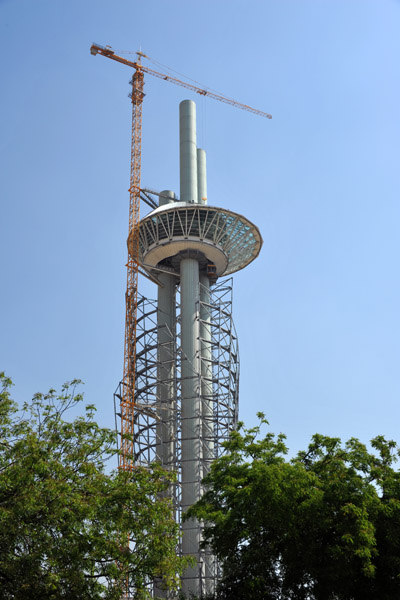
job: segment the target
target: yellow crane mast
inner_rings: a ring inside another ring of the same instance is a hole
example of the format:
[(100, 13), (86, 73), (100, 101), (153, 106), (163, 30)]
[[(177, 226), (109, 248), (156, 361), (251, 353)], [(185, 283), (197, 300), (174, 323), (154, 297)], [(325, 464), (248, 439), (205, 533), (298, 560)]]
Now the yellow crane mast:
[(142, 53), (138, 52), (138, 62), (130, 61), (116, 54), (111, 47), (92, 44), (90, 51), (92, 55), (101, 55), (128, 66), (135, 70), (131, 81), (132, 87), (131, 99), (132, 103), (131, 171), (130, 175), (129, 234), (132, 241), (131, 250), (128, 254), (127, 269), (126, 314), (124, 352), (124, 365), (122, 387), (122, 393), (120, 402), (121, 426), (121, 452), (119, 464), (120, 469), (130, 471), (134, 468), (133, 449), (133, 433), (135, 398), (136, 329), (137, 321), (137, 305), (139, 262), (139, 239), (141, 163), (142, 113), (144, 73), (146, 73), (198, 93), (199, 95), (215, 99), (266, 118), (271, 119), (271, 115), (209, 90), (203, 89), (192, 84), (155, 70), (141, 64), (141, 57), (147, 57)]

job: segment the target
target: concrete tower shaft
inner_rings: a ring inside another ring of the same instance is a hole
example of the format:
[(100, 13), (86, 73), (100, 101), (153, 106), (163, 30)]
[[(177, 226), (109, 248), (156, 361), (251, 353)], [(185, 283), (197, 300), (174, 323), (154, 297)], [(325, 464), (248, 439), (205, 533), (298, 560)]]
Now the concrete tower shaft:
[[(203, 271), (200, 275), (200, 331), (201, 377), (202, 417), (202, 441), (203, 477), (207, 474), (214, 456), (214, 445), (213, 441), (214, 435), (212, 373), (212, 344), (210, 302), (210, 279), (208, 273)], [(207, 186), (206, 163), (206, 154), (203, 149), (197, 148), (197, 172), (198, 202), (203, 205), (207, 205)]]
[(198, 196), (198, 203), (203, 204), (207, 204), (207, 188), (206, 165), (206, 154), (203, 149), (197, 148), (197, 174)]
[[(181, 391), (182, 430), (181, 434), (182, 442), (182, 507), (183, 513), (201, 498), (203, 473), (202, 468), (203, 460), (201, 398), (201, 383), (199, 313), (200, 276), (199, 259), (189, 250), (182, 253), (180, 265), (181, 299), (181, 318), (182, 376)], [(199, 184), (197, 174), (196, 109), (194, 102), (187, 100), (180, 103), (180, 162), (181, 170), (180, 179), (181, 183), (180, 196), (183, 201), (197, 204)], [(183, 578), (183, 591), (188, 594), (201, 595), (200, 578), (205, 575), (199, 572), (199, 548), (201, 540), (199, 524), (192, 519), (182, 523), (182, 551), (184, 555), (194, 555), (198, 564), (185, 570)]]
[(197, 155), (196, 132), (196, 106), (194, 102), (190, 100), (186, 100), (180, 103), (179, 110), (180, 149), (180, 197), (181, 201), (191, 203), (197, 203), (198, 199), (197, 188)]
[[(157, 449), (156, 453), (158, 462), (167, 469), (171, 470), (174, 464), (176, 425), (175, 413), (176, 409), (176, 396), (174, 383), (176, 367), (175, 360), (176, 350), (173, 343), (176, 327), (176, 304), (175, 295), (176, 283), (174, 275), (163, 272), (159, 272), (158, 277), (161, 284), (158, 289), (157, 331), (158, 355), (158, 386), (157, 393), (160, 403), (160, 418), (157, 423)], [(175, 193), (169, 190), (163, 190), (160, 195), (160, 205), (174, 203)]]

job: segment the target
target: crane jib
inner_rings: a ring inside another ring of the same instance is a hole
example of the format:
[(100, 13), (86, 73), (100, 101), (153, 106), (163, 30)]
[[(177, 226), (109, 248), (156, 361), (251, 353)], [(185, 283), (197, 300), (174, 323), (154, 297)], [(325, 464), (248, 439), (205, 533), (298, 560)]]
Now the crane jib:
[(93, 55), (99, 54), (126, 65), (134, 69), (154, 76), (193, 91), (197, 94), (221, 101), (235, 107), (245, 110), (262, 117), (272, 119), (272, 115), (241, 103), (233, 99), (216, 93), (209, 90), (200, 88), (190, 83), (178, 79), (172, 76), (162, 73), (136, 62), (131, 61), (119, 56), (108, 46), (104, 47), (97, 44), (92, 44), (90, 51)]

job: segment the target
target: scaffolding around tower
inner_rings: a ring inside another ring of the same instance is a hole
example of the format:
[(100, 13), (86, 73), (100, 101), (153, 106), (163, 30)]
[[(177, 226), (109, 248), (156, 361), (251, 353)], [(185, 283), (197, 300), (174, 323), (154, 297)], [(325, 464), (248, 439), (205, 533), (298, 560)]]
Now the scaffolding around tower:
[[(182, 524), (182, 453), (181, 442), (182, 420), (181, 376), (182, 362), (187, 358), (182, 354), (181, 339), (180, 296), (179, 287), (176, 287), (176, 326), (174, 330), (160, 324), (160, 309), (157, 301), (139, 295), (137, 307), (136, 358), (136, 382), (133, 448), (133, 464), (147, 466), (157, 461), (166, 469), (176, 473), (177, 478), (170, 493), (177, 523)], [(199, 401), (203, 426), (199, 433), (198, 443), (203, 447), (198, 472), (198, 485), (209, 470), (212, 461), (224, 453), (223, 443), (237, 424), (239, 380), (239, 356), (238, 341), (232, 315), (233, 278), (227, 278), (212, 285), (205, 295), (201, 293), (204, 285), (200, 283), (198, 312), (199, 328), (203, 335), (200, 351), (200, 369), (192, 374), (198, 379)], [(200, 587), (203, 593), (214, 586), (218, 577), (218, 566), (215, 560), (207, 559), (207, 549), (199, 552), (198, 561)], [(115, 408), (117, 418), (120, 399), (123, 395), (123, 381), (114, 394)], [(182, 543), (177, 550), (182, 555)], [(171, 374), (170, 378), (165, 378), (165, 372)], [(117, 432), (121, 428), (116, 422)]]

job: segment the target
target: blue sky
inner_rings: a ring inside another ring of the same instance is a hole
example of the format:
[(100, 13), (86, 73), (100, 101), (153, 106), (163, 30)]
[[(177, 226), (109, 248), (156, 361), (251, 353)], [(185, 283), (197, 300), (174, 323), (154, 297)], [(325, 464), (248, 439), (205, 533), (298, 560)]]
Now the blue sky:
[[(126, 247), (130, 151), (129, 68), (88, 52), (92, 41), (111, 45), (118, 51), (143, 51), (154, 59), (222, 93), (274, 115), (271, 122), (147, 76), (143, 112), (142, 184), (150, 188), (179, 190), (178, 103), (187, 97), (197, 100), (199, 144), (208, 152), (208, 203), (241, 212), (260, 227), (265, 242), (259, 259), (235, 276), (234, 317), (239, 336), (241, 359), (240, 417), (251, 426), (257, 411), (265, 411), (274, 432), (285, 431), (292, 452), (304, 447), (314, 432), (366, 441), (378, 433), (399, 440), (400, 399), (399, 166), (400, 124), (400, 2), (396, 0), (191, 0), (110, 1), (96, 0), (0, 0), (0, 33), (2, 42), (0, 114), (1, 272), (1, 330), (0, 365), (15, 381), (14, 396), (20, 401), (74, 377), (85, 380), (86, 401), (96, 403), (101, 424), (114, 426), (112, 394), (122, 374)], [(141, 292), (153, 298), (154, 286), (141, 280)]]

